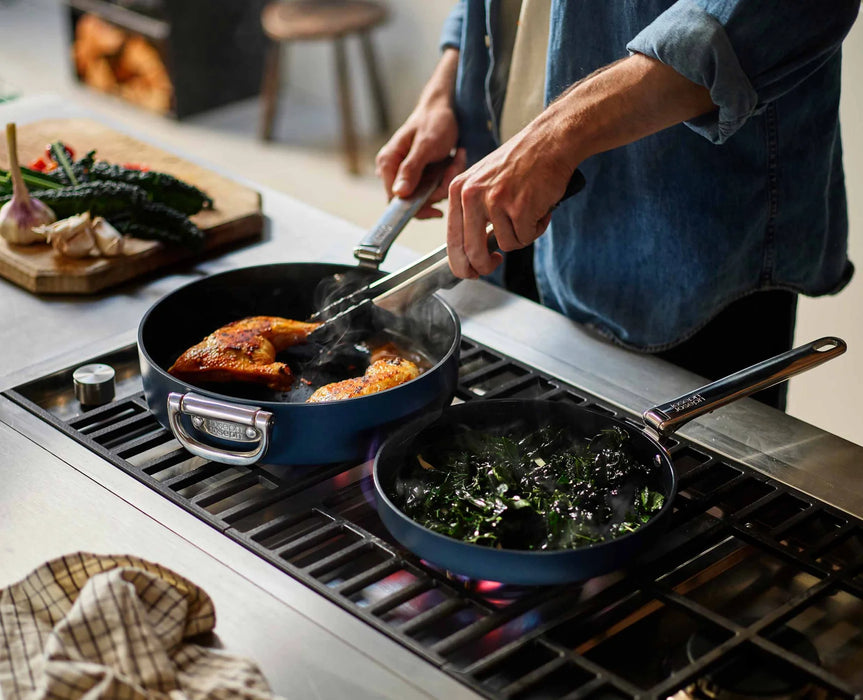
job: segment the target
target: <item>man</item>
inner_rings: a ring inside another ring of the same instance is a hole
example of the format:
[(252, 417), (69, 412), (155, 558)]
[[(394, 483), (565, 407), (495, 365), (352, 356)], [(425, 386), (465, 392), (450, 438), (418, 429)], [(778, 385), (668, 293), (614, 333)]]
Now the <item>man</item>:
[[(523, 250), (536, 240), (534, 266), (540, 301), (626, 347), (657, 354), (713, 379), (791, 347), (798, 294), (818, 295), (839, 292), (854, 271), (847, 257), (847, 219), (838, 117), (841, 43), (857, 15), (860, 0), (835, 0), (827, 4), (781, 0), (635, 0), (628, 1), (552, 0), (541, 22), (520, 2), (515, 42), (507, 33), (514, 12), (506, 0), (461, 0), (443, 28), (443, 55), (414, 112), (378, 154), (378, 168), (389, 194), (410, 194), (424, 166), (460, 147), (435, 201), (449, 194), (447, 242), (451, 268), (460, 277), (507, 276), (501, 255), (486, 250), (486, 225), (491, 222), (502, 252)], [(500, 133), (509, 108), (523, 99), (511, 93), (531, 82), (509, 80), (526, 20), (547, 30), (543, 45), (545, 75), (534, 76), (544, 87), (545, 108), (514, 135)], [(562, 203), (549, 218), (576, 167), (587, 177), (584, 191)], [(784, 409), (786, 391), (782, 388), (761, 399)], [(420, 216), (441, 215), (427, 206)]]

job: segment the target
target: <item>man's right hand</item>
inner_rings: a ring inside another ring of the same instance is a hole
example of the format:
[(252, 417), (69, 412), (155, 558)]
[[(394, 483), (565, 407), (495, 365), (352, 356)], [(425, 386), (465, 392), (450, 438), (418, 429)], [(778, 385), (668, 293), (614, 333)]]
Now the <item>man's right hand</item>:
[[(417, 106), (405, 122), (379, 151), (376, 158), (376, 172), (382, 179), (389, 199), (394, 196), (407, 197), (414, 191), (427, 164), (445, 159), (457, 145), (458, 127), (452, 104), (452, 98), (459, 51), (452, 49), (447, 49), (425, 88)], [(450, 182), (454, 177), (465, 169), (466, 158), (464, 149), (458, 149), (452, 163), (445, 172), (441, 184), (430, 197), (427, 204), (416, 214), (417, 218), (441, 218), (444, 213), (431, 205), (446, 198)]]

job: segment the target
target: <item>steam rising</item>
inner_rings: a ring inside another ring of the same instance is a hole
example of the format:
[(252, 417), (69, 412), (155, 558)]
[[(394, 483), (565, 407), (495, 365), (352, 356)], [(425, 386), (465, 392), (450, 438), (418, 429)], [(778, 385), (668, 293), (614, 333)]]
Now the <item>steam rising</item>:
[[(368, 304), (363, 310), (328, 325), (324, 335), (315, 335), (313, 341), (292, 347), (280, 354), (280, 358), (290, 366), (296, 377), (293, 389), (280, 398), (292, 402), (303, 402), (318, 388), (326, 384), (362, 375), (372, 361), (385, 357), (400, 357), (413, 361), (423, 373), (436, 363), (431, 358), (443, 356), (452, 340), (452, 334), (435, 321), (435, 306), (424, 301), (412, 307), (406, 316), (398, 316)], [(356, 269), (323, 277), (313, 292), (313, 308), (321, 313), (319, 320), (326, 321), (353, 304), (355, 300), (328, 308), (370, 282), (371, 276)]]

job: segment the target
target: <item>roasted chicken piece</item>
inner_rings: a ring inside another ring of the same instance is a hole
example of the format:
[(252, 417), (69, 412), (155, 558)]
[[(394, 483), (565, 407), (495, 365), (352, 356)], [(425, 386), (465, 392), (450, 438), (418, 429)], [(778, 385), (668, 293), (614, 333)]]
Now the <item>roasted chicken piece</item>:
[(309, 334), (320, 325), (271, 316), (256, 316), (232, 322), (218, 329), (196, 345), (185, 351), (167, 371), (183, 381), (225, 382), (239, 381), (263, 384), (276, 391), (286, 391), (290, 389), (294, 379), (290, 368), (284, 363), (275, 361), (276, 354), (288, 347), (304, 342)]
[(406, 352), (392, 341), (382, 344), (372, 346), (369, 351), (370, 355), (370, 365), (380, 360), (387, 359), (405, 358)]
[(374, 393), (400, 385), (419, 376), (420, 371), (416, 364), (406, 359), (399, 357), (390, 357), (372, 362), (366, 370), (363, 376), (332, 383), (317, 389), (307, 401), (308, 403), (349, 399)]

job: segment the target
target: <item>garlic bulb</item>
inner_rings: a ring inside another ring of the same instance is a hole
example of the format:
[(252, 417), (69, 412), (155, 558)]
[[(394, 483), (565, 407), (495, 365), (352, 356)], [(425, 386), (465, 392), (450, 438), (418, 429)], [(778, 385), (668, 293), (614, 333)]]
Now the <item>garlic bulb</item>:
[(36, 227), (34, 232), (45, 237), (56, 251), (67, 257), (79, 258), (89, 256), (96, 244), (95, 238), (91, 229), (90, 212), (72, 216), (48, 225)]
[(90, 227), (95, 237), (97, 247), (102, 255), (111, 257), (123, 255), (125, 239), (109, 222), (102, 217), (97, 217), (92, 220)]
[(10, 163), (9, 169), (13, 183), (13, 198), (0, 208), (0, 235), (11, 244), (27, 244), (42, 241), (41, 237), (34, 233), (33, 229), (54, 222), (56, 217), (53, 211), (39, 200), (31, 197), (22, 177), (17, 155), (17, 139), (15, 123), (7, 123), (6, 130), (8, 152)]

